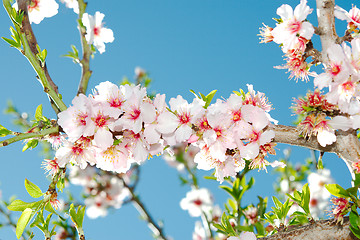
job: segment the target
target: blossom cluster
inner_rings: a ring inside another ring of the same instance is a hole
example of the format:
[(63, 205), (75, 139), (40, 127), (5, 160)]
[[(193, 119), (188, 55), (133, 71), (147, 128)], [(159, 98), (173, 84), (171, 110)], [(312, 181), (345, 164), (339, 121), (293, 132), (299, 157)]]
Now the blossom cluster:
[(297, 79), (308, 80), (309, 71), (311, 64), (307, 63), (306, 60), (305, 53), (308, 45), (315, 31), (311, 23), (307, 22), (306, 18), (313, 10), (308, 6), (306, 0), (301, 0), (299, 5), (294, 9), (287, 4), (284, 4), (277, 9), (277, 13), (281, 18), (276, 20), (278, 22), (275, 28), (272, 28), (265, 25), (261, 30), (260, 35), (262, 38), (261, 42), (267, 43), (273, 41), (281, 46), (282, 51), (284, 52), (287, 63), (283, 68), (288, 69), (291, 73), (290, 77)]
[(85, 199), (86, 209), (86, 213), (89, 218), (95, 218), (102, 217), (106, 216), (109, 208), (120, 208), (124, 202), (130, 195), (128, 189), (124, 187), (122, 181), (117, 177), (112, 175), (106, 174), (98, 174), (96, 168), (89, 166), (83, 170), (76, 166), (72, 166), (70, 169), (69, 179), (72, 184), (82, 186), (84, 189)]
[(220, 182), (225, 177), (234, 176), (245, 167), (245, 160), (249, 160), (251, 168), (266, 168), (266, 165), (277, 166), (282, 164), (276, 162), (271, 164), (264, 159), (268, 153), (274, 154), (274, 144), (271, 142), (275, 132), (266, 128), (273, 120), (268, 113), (272, 109), (263, 93), (255, 92), (252, 86), (248, 85), (248, 93), (231, 94), (229, 98), (225, 100), (218, 99), (215, 103), (205, 108), (205, 102), (199, 98), (194, 98), (190, 104), (179, 95), (175, 98), (171, 98), (168, 106), (165, 101), (165, 95), (158, 94), (151, 100), (147, 95), (146, 88), (138, 86), (123, 85), (119, 86), (109, 82), (103, 82), (96, 86), (93, 95), (86, 96), (81, 94), (73, 99), (72, 104), (68, 109), (58, 114), (58, 123), (66, 135), (56, 152), (56, 158), (60, 167), (64, 167), (69, 161), (83, 169), (89, 164), (104, 170), (124, 173), (129, 169), (132, 163), (140, 164), (153, 155), (162, 154), (168, 146), (173, 146), (185, 142), (194, 145), (200, 149), (194, 158), (198, 168), (207, 170), (216, 169), (215, 175)]

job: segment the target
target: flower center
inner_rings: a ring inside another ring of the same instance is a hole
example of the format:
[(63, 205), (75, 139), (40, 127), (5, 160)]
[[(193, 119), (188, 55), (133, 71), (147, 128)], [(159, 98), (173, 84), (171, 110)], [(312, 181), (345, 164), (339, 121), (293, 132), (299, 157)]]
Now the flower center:
[(95, 36), (99, 36), (100, 34), (100, 28), (98, 27), (94, 27), (94, 34)]
[(28, 10), (31, 11), (37, 8), (38, 8), (38, 7), (40, 0), (32, 0), (30, 4), (28, 6)]
[(83, 153), (83, 149), (81, 147), (77, 146), (73, 146), (72, 149), (72, 153), (73, 151), (74, 155), (81, 155)]
[(287, 24), (287, 29), (293, 34), (298, 32), (301, 28), (301, 22), (300, 22), (295, 19), (291, 22), (289, 22), (288, 26)]
[(179, 120), (181, 124), (186, 124), (190, 122), (190, 116), (186, 113), (183, 114), (179, 116)]
[(86, 124), (86, 118), (89, 116), (85, 113), (82, 113), (78, 115), (78, 121), (79, 125), (85, 126)]
[(118, 98), (114, 98), (116, 99), (111, 99), (109, 102), (110, 106), (113, 107), (117, 108), (121, 107), (121, 106), (123, 102)]
[(130, 112), (130, 119), (134, 120), (135, 121), (140, 115), (141, 111), (139, 109), (135, 108), (131, 114)]
[(94, 122), (95, 122), (96, 126), (101, 127), (103, 127), (105, 124), (106, 126), (107, 120), (102, 114), (99, 114), (96, 118)]
[(337, 64), (332, 64), (331, 66), (330, 73), (334, 76), (335, 76), (340, 73), (341, 69), (341, 65)]
[(341, 85), (343, 90), (346, 91), (351, 91), (354, 87), (354, 83), (352, 81), (348, 81), (346, 82)]
[(235, 122), (239, 121), (241, 118), (241, 113), (239, 109), (238, 111), (236, 111), (232, 113), (233, 115), (232, 121), (233, 120)]
[(200, 206), (202, 203), (203, 202), (199, 199), (197, 199), (193, 201), (195, 205)]

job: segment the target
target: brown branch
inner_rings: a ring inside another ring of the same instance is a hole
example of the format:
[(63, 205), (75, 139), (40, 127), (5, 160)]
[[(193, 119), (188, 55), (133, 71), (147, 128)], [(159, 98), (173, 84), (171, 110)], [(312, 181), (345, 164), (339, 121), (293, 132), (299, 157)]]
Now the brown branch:
[(285, 232), (279, 232), (273, 235), (268, 237), (260, 238), (262, 240), (309, 240), (313, 239), (320, 240), (331, 240), (335, 239), (340, 240), (353, 240), (357, 239), (351, 232), (349, 228), (350, 223), (348, 217), (345, 217), (343, 225), (336, 224), (336, 222), (332, 219), (315, 221), (315, 223), (302, 226), (298, 227), (294, 229), (289, 229)]
[(36, 38), (29, 21), (28, 12), (28, 0), (17, 0), (19, 10), (23, 11), (24, 15), (22, 23), (20, 29), (21, 36), (25, 36), (22, 39), (23, 46), (24, 48), (22, 52), (28, 59), (37, 73), (40, 80), (43, 86), (45, 92), (48, 94), (50, 102), (53, 108), (56, 113), (66, 109), (66, 106), (58, 95), (58, 88), (51, 78), (47, 69), (46, 63), (40, 63), (40, 61), (36, 59), (37, 54), (39, 53), (37, 48), (38, 44)]
[(338, 36), (336, 33), (335, 26), (335, 22), (334, 11), (335, 1), (333, 0), (316, 0), (317, 11), (318, 21), (318, 27), (316, 33), (320, 36), (322, 48), (322, 57), (323, 63), (327, 63), (328, 61), (326, 50), (330, 48), (329, 47), (335, 43), (338, 38)]
[(334, 153), (344, 160), (348, 167), (351, 173), (352, 171), (352, 163), (357, 162), (360, 158), (360, 143), (356, 135), (356, 131), (354, 130), (345, 131), (339, 130), (336, 131), (336, 142), (330, 145), (324, 147), (319, 144), (315, 136), (313, 136), (308, 139), (301, 137), (299, 131), (296, 127), (280, 125), (272, 125), (268, 127), (275, 132), (274, 142), (278, 143), (282, 143), (304, 147), (310, 149), (317, 150), (323, 152), (327, 152)]

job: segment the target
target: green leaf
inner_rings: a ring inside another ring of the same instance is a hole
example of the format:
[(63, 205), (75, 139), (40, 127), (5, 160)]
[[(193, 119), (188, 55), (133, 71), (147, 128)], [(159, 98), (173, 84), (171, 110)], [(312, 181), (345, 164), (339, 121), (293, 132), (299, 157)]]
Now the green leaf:
[(352, 226), (350, 226), (350, 229), (353, 234), (358, 238), (360, 239), (360, 229), (359, 228), (355, 228)]
[(301, 206), (306, 213), (309, 214), (310, 214), (309, 204), (310, 202), (310, 190), (307, 182), (303, 187), (302, 190), (302, 195)]
[(36, 139), (32, 139), (30, 140), (29, 140), (23, 148), (22, 150), (23, 152), (30, 148), (32, 149), (36, 147), (38, 144), (38, 140)]
[(359, 214), (358, 216), (357, 212), (351, 211), (349, 215), (349, 219), (351, 226), (353, 226), (355, 228), (359, 228)]
[(205, 107), (205, 109), (210, 105), (213, 98), (217, 91), (218, 90), (214, 90), (210, 92), (205, 98), (206, 99), (205, 102), (206, 103), (204, 107)]
[(27, 191), (31, 197), (36, 198), (42, 197), (44, 195), (39, 187), (27, 179), (25, 179), (25, 186)]
[(325, 184), (326, 189), (333, 195), (339, 197), (345, 198), (350, 197), (349, 193), (343, 188), (340, 185), (336, 184)]
[(354, 185), (355, 186), (359, 186), (360, 184), (360, 174), (355, 174)]
[(18, 239), (20, 239), (31, 217), (32, 213), (32, 209), (28, 208), (26, 208), (21, 215), (17, 223), (16, 228), (16, 235)]
[(19, 48), (21, 45), (19, 47), (19, 44), (15, 41), (14, 40), (3, 37), (1, 38), (8, 43), (8, 45), (9, 43), (11, 47)]
[(11, 211), (23, 211), (27, 208), (35, 209), (36, 208), (42, 203), (42, 200), (28, 203), (21, 200), (13, 200), (10, 205), (6, 207)]
[(12, 134), (12, 131), (11, 131), (7, 129), (1, 125), (0, 126), (0, 137), (4, 137), (8, 135)]
[(228, 186), (220, 186), (220, 188), (221, 188), (227, 192), (233, 197), (236, 199), (236, 197), (233, 192), (233, 189)]
[(35, 117), (37, 121), (40, 121), (42, 119), (43, 113), (43, 108), (41, 103), (37, 108), (35, 113)]
[(189, 91), (194, 94), (195, 97), (201, 99), (195, 92), (194, 90), (190, 89)]

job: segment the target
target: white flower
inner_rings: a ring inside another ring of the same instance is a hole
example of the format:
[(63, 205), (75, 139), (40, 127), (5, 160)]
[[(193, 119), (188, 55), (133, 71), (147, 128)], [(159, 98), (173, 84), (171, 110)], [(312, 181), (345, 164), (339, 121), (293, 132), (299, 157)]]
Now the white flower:
[(195, 227), (192, 237), (193, 240), (205, 240), (207, 239), (206, 234), (206, 232), (201, 222), (200, 221), (196, 221), (195, 223)]
[(103, 25), (102, 21), (105, 15), (99, 12), (96, 12), (94, 16), (92, 16), (86, 13), (83, 14), (82, 21), (84, 25), (86, 28), (86, 39), (89, 44), (94, 44), (94, 45), (98, 50), (101, 53), (105, 52), (105, 44), (103, 43), (109, 43), (114, 41), (113, 31), (110, 29), (103, 27)]
[(191, 217), (198, 217), (202, 215), (202, 213), (206, 213), (210, 211), (212, 209), (213, 203), (212, 197), (209, 191), (210, 190), (204, 189), (206, 188), (203, 188), (199, 189), (194, 189), (187, 193), (185, 198), (184, 198), (180, 201), (180, 205), (183, 210), (188, 210)]
[(291, 6), (284, 4), (277, 9), (277, 14), (282, 18), (282, 23), (278, 24), (272, 31), (271, 34), (274, 36), (273, 41), (279, 44), (283, 44), (283, 50), (286, 54), (290, 49), (294, 49), (296, 47), (298, 38), (302, 37), (308, 40), (310, 40), (314, 32), (314, 28), (311, 23), (305, 21), (307, 15), (311, 13), (312, 11), (308, 5), (306, 0), (301, 0), (299, 5), (293, 10)]
[(78, 14), (79, 14), (79, 5), (77, 0), (61, 0), (61, 2), (66, 4), (66, 7), (71, 8), (72, 8), (75, 13)]
[[(45, 17), (49, 18), (57, 14), (58, 12), (59, 5), (57, 4), (55, 0), (31, 0), (29, 4), (28, 5), (28, 14), (30, 23), (32, 23), (39, 24)], [(12, 6), (16, 9), (18, 9), (18, 5), (17, 2)]]
[(313, 217), (317, 218), (321, 216), (326, 210), (328, 207), (330, 203), (329, 198), (330, 200), (331, 195), (327, 189), (325, 188), (325, 184), (330, 184), (334, 183), (334, 179), (331, 177), (331, 173), (330, 170), (326, 169), (321, 169), (323, 170), (318, 170), (318, 172), (309, 174), (308, 178), (310, 193), (310, 211)]

